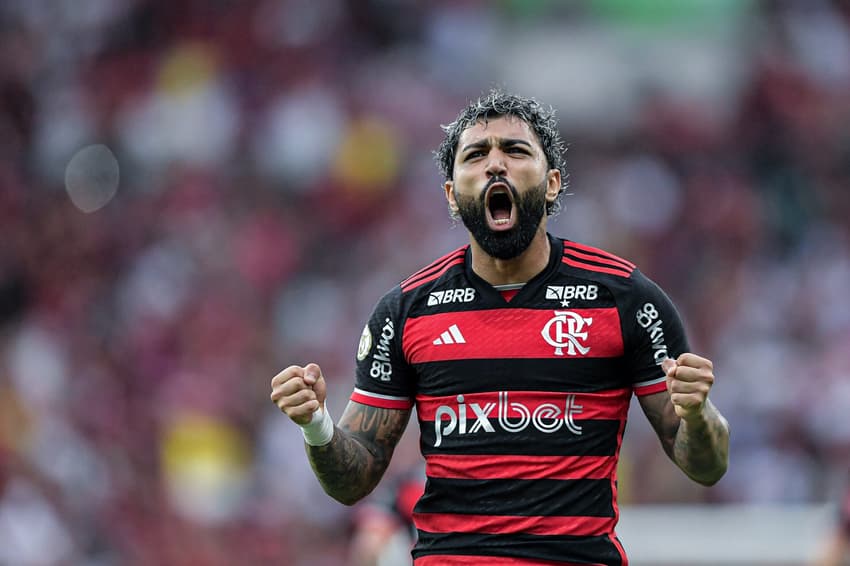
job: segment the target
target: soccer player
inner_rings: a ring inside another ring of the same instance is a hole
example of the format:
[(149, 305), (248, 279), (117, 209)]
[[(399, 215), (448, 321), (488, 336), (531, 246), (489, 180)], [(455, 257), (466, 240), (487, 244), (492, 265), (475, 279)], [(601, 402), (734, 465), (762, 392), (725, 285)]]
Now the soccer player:
[(528, 98), (495, 91), (469, 104), (448, 127), (437, 154), (449, 210), (462, 220), (469, 233), (469, 243), (406, 278), (379, 300), (360, 338), (354, 391), (337, 425), (325, 408), (326, 382), (317, 363), (289, 366), (272, 379), (272, 401), (303, 430), (310, 463), (325, 492), (344, 504), (353, 504), (374, 490), (387, 467), (415, 405), (428, 483), (413, 512), (418, 539), (412, 553), (416, 566), (473, 566), (582, 564), (626, 565), (628, 558), (614, 531), (618, 518), (616, 468), (631, 395), (635, 394), (671, 460), (697, 483), (712, 486), (727, 470), (729, 425), (707, 397), (715, 379), (711, 361), (690, 351), (680, 317), (667, 295), (630, 262), (611, 253), (549, 234), (546, 225), (564, 189), (563, 145), (553, 111)]

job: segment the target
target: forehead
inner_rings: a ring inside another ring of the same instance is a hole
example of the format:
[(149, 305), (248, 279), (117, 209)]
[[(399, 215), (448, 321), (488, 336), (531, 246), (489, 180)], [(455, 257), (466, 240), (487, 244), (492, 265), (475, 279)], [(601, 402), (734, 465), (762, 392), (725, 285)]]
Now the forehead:
[(461, 133), (458, 142), (459, 150), (471, 143), (486, 141), (492, 138), (507, 138), (524, 140), (535, 146), (539, 146), (538, 138), (531, 127), (525, 120), (513, 115), (506, 115), (493, 118), (479, 120)]

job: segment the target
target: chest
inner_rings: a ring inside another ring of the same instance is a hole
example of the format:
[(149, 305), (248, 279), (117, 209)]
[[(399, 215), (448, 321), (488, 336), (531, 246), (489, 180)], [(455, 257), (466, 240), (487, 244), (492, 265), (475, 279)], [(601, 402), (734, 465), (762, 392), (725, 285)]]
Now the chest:
[(623, 385), (621, 367), (625, 347), (620, 316), (613, 295), (604, 287), (579, 281), (563, 280), (523, 289), (508, 303), (495, 290), (491, 293), (470, 287), (435, 290), (413, 307), (405, 322), (402, 334), (402, 347), (405, 358), (417, 373), (420, 393), (428, 394), (516, 387), (517, 379), (526, 387), (547, 390), (586, 390)]

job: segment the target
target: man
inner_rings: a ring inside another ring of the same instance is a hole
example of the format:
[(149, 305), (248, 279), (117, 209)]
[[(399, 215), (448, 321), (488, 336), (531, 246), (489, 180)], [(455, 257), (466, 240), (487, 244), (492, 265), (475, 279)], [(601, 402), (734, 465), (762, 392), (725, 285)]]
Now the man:
[(616, 465), (632, 392), (636, 394), (666, 453), (689, 477), (706, 486), (716, 483), (727, 470), (729, 425), (707, 398), (714, 379), (711, 361), (690, 352), (680, 318), (667, 296), (629, 262), (610, 253), (547, 234), (547, 216), (556, 209), (565, 178), (562, 144), (553, 113), (532, 100), (496, 91), (470, 104), (446, 130), (436, 157), (445, 177), (445, 193), (451, 213), (461, 218), (470, 235), (470, 244), (450, 253), (404, 280), (378, 302), (358, 345), (355, 389), (336, 427), (325, 409), (326, 384), (317, 363), (288, 367), (272, 379), (272, 401), (304, 430), (309, 460), (326, 493), (345, 504), (353, 504), (372, 491), (383, 475), (415, 404), (428, 484), (413, 513), (419, 537), (412, 553), (416, 566), (486, 565), (627, 564), (627, 557), (614, 531), (618, 519)]

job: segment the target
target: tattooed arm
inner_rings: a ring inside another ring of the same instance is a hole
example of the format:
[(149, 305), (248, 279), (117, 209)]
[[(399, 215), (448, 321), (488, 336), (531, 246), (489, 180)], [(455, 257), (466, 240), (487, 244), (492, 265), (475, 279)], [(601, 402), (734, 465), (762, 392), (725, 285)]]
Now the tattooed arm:
[(377, 408), (350, 401), (336, 428), (332, 441), (324, 446), (307, 446), (308, 458), (319, 481), (326, 493), (343, 504), (352, 505), (370, 493), (376, 486), (389, 465), (392, 454), (407, 425), (412, 410), (401, 410)]
[(308, 459), (323, 489), (333, 498), (346, 505), (352, 505), (370, 493), (375, 487), (388, 467), (392, 454), (406, 427), (411, 413), (411, 409), (403, 410), (381, 409), (350, 401), (337, 426), (323, 410), (327, 395), (327, 386), (320, 367), (313, 362), (304, 366), (289, 366), (271, 380), (271, 400), (294, 422), (303, 428), (316, 426), (311, 424), (315, 415), (319, 415), (320, 428), (327, 424), (327, 430), (318, 432), (319, 441), (307, 443)]
[(667, 455), (694, 481), (707, 486), (715, 484), (724, 474), (728, 466), (729, 438), (729, 424), (707, 397), (714, 380), (712, 361), (692, 354), (683, 354), (676, 360), (665, 360), (663, 367), (667, 376), (668, 391), (640, 397), (640, 405), (657, 434)]

